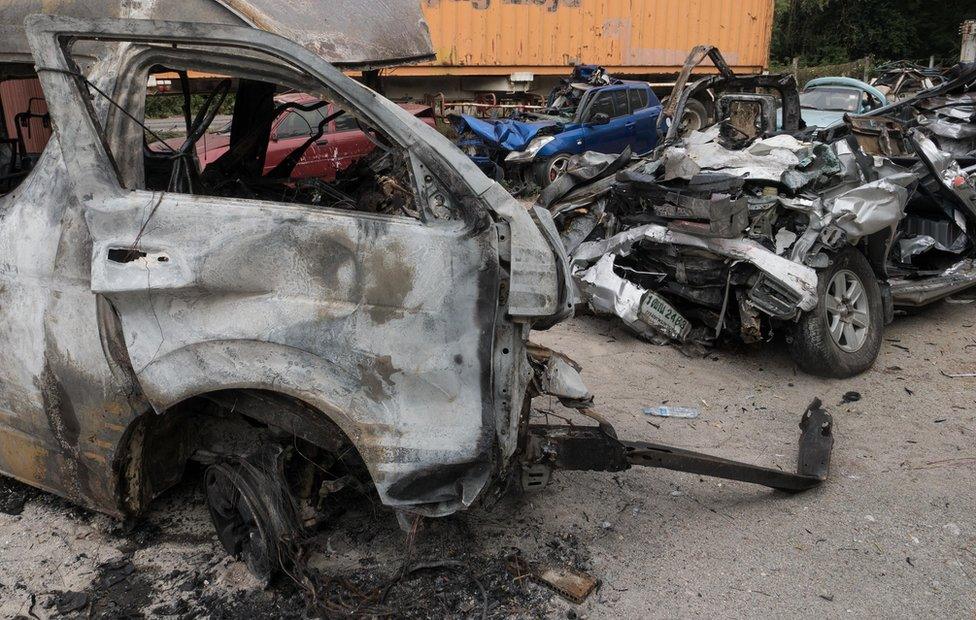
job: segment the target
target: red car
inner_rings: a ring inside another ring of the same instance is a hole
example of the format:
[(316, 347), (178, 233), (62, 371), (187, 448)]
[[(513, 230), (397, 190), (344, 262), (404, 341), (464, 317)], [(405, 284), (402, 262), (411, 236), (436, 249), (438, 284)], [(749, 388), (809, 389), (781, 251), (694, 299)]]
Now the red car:
[[(306, 151), (290, 176), (294, 180), (312, 178), (333, 181), (337, 173), (372, 151), (376, 147), (359, 128), (353, 116), (344, 114), (330, 122), (323, 136)], [(276, 119), (273, 125), (264, 168), (266, 174), (316, 132), (318, 124), (334, 112), (334, 107), (331, 103), (309, 112), (293, 108), (287, 110)], [(222, 155), (227, 151), (230, 138), (230, 126), (213, 133), (208, 133), (197, 143), (197, 153), (202, 169)], [(431, 126), (435, 126), (434, 112), (429, 106), (405, 103), (400, 106)], [(319, 102), (319, 98), (303, 93), (291, 93), (274, 98), (279, 105), (291, 102), (306, 106)]]

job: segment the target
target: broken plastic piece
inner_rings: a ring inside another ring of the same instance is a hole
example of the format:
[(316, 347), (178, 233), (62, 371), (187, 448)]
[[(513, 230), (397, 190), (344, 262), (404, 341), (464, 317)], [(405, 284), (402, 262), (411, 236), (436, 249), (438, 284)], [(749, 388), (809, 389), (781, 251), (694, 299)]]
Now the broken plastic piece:
[(581, 605), (586, 599), (599, 585), (600, 581), (587, 574), (567, 566), (539, 565), (527, 561), (520, 556), (516, 555), (508, 559), (508, 571), (518, 579), (528, 577), (535, 581), (552, 589), (571, 602)]
[(643, 414), (662, 417), (690, 419), (699, 418), (700, 412), (697, 408), (681, 407), (657, 406), (659, 407), (647, 407), (643, 408)]

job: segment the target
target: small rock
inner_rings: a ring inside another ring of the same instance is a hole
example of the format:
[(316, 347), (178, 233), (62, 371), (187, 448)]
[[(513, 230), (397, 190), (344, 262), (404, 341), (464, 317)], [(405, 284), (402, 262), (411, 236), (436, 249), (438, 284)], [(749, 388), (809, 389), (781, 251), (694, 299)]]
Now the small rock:
[(87, 606), (88, 602), (88, 595), (82, 592), (77, 592), (70, 591), (59, 593), (54, 601), (59, 614), (63, 615), (78, 611)]
[(947, 532), (954, 536), (959, 536), (961, 533), (961, 528), (957, 524), (953, 523), (949, 523), (944, 526), (944, 528)]

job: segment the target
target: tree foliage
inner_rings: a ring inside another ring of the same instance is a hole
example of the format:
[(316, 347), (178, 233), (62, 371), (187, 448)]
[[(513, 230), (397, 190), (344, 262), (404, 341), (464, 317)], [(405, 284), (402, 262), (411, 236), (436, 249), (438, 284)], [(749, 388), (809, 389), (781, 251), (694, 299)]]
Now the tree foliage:
[(845, 62), (870, 55), (879, 61), (908, 59), (921, 60), (933, 55), (940, 59), (958, 58), (960, 44), (959, 25), (966, 19), (976, 19), (976, 0), (776, 0), (776, 13), (771, 55), (775, 61), (788, 62), (791, 58), (800, 56), (805, 64), (825, 64)]

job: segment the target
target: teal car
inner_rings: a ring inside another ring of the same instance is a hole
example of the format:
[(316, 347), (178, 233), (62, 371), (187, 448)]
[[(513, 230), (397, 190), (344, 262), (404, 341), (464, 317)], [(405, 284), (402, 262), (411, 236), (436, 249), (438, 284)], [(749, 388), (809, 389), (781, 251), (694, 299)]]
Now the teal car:
[(801, 116), (807, 127), (826, 128), (842, 122), (845, 114), (859, 115), (887, 105), (888, 101), (882, 92), (870, 85), (857, 79), (842, 77), (826, 77), (814, 79), (808, 82), (800, 93)]

